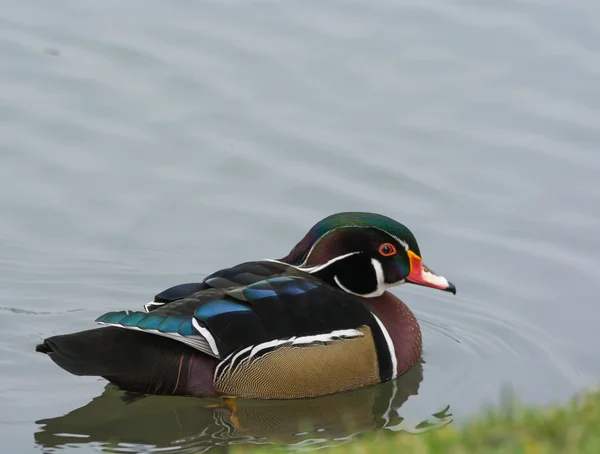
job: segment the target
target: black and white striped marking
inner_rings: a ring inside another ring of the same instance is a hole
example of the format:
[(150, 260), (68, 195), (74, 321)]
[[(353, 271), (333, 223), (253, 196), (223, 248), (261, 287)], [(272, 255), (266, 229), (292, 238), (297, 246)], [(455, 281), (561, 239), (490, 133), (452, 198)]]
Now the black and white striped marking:
[(344, 329), (322, 334), (307, 336), (293, 337), (285, 339), (277, 339), (256, 345), (247, 347), (237, 352), (232, 353), (216, 366), (214, 377), (218, 377), (224, 374), (229, 374), (242, 364), (246, 364), (263, 356), (275, 350), (282, 345), (288, 345), (302, 347), (318, 344), (322, 344), (343, 339), (355, 338), (365, 336), (361, 331), (354, 329)]

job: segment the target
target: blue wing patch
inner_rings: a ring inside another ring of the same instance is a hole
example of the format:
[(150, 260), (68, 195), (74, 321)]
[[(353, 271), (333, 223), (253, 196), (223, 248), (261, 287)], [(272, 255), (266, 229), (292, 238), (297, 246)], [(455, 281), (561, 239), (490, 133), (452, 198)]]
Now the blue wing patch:
[(126, 311), (119, 311), (117, 312), (110, 312), (103, 315), (97, 318), (96, 322), (100, 323), (113, 324), (120, 324), (121, 320), (131, 314)]
[[(207, 354), (215, 357), (219, 357), (218, 350), (212, 348), (209, 342), (205, 336), (199, 333), (193, 325), (193, 319), (192, 315), (178, 315), (158, 314), (154, 312), (148, 313), (139, 311), (133, 312), (120, 311), (107, 313), (95, 319), (98, 323), (130, 329), (139, 329), (146, 332), (174, 339)], [(213, 343), (212, 336), (208, 334)]]
[(183, 336), (192, 336), (198, 333), (196, 331), (192, 324), (192, 320), (193, 319), (189, 318), (183, 322), (179, 327), (177, 333)]
[(245, 305), (233, 301), (225, 300), (214, 300), (203, 304), (195, 309), (194, 316), (200, 320), (206, 320), (214, 316), (230, 312), (234, 312), (251, 311), (251, 309)]
[(191, 321), (190, 317), (174, 316), (168, 316), (158, 325), (157, 330), (163, 333), (179, 333), (180, 328), (182, 324), (183, 324), (187, 321)]
[[(165, 320), (165, 316), (161, 315), (155, 315), (150, 313), (143, 319), (138, 322), (135, 326), (141, 329), (148, 330), (157, 330), (159, 325)], [(134, 326), (133, 324), (129, 326)]]
[(142, 312), (133, 312), (135, 313), (131, 313), (120, 320), (119, 323), (126, 326), (137, 326), (138, 323), (144, 319), (147, 314)]
[(311, 281), (302, 277), (292, 276), (284, 276), (263, 280), (248, 286), (242, 289), (241, 293), (244, 299), (249, 301), (272, 297), (283, 297), (296, 296), (307, 292), (319, 286)]
[(110, 312), (103, 315), (96, 319), (96, 322), (111, 325), (119, 325), (126, 328), (138, 328), (144, 330), (154, 330), (162, 333), (179, 334), (183, 336), (192, 336), (198, 334), (193, 327), (191, 317), (177, 316), (172, 315), (168, 316), (157, 314), (141, 312), (132, 312), (121, 311), (117, 312)]

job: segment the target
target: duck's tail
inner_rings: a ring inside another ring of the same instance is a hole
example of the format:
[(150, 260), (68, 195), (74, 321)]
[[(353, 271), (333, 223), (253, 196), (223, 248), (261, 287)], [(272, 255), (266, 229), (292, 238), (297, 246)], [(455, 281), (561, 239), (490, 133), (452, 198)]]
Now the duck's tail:
[(212, 381), (216, 360), (188, 346), (170, 339), (147, 333), (114, 327), (104, 327), (70, 334), (54, 336), (46, 339), (36, 346), (36, 351), (48, 355), (58, 366), (75, 375), (100, 376), (128, 391), (152, 394), (215, 396)]

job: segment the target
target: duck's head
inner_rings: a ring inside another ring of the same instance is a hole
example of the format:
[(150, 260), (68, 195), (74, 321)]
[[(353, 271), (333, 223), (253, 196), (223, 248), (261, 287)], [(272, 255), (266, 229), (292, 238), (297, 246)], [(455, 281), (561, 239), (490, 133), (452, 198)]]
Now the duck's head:
[(436, 274), (423, 264), (418, 244), (413, 234), (407, 227), (392, 219), (378, 214), (355, 212), (347, 212), (331, 215), (318, 222), (282, 261), (298, 267), (347, 292), (363, 297), (376, 297), (381, 295), (390, 287), (408, 282), (450, 292), (456, 294), (456, 287), (445, 278)]

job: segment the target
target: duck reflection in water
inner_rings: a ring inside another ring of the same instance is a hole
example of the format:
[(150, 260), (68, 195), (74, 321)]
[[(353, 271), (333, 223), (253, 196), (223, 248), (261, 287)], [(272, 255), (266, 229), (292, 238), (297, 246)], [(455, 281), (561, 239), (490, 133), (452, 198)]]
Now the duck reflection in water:
[(383, 429), (398, 431), (420, 432), (444, 425), (452, 420), (447, 408), (433, 416), (430, 421), (408, 421), (400, 415), (400, 408), (410, 396), (416, 395), (423, 377), (423, 366), (419, 363), (398, 379), (362, 389), (315, 398), (292, 400), (201, 399), (195, 398), (133, 395), (128, 394), (109, 384), (103, 394), (93, 399), (90, 403), (63, 416), (37, 421), (42, 427), (35, 435), (35, 442), (44, 449), (78, 445), (101, 445), (108, 450), (136, 446), (142, 448), (167, 448), (171, 452), (201, 452), (226, 449), (230, 444), (271, 444), (310, 448), (343, 444), (360, 434)]

